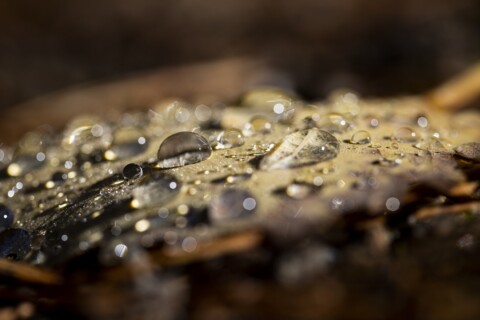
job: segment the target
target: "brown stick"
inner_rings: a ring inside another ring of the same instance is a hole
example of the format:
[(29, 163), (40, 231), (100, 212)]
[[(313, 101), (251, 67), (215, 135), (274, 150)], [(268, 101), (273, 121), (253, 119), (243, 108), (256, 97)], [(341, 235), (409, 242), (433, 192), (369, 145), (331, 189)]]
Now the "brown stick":
[(0, 259), (0, 275), (11, 277), (27, 282), (50, 285), (59, 284), (61, 281), (60, 277), (56, 274), (52, 272), (33, 266), (23, 263), (19, 262), (15, 262), (4, 259)]
[(457, 204), (449, 206), (433, 207), (423, 208), (419, 210), (414, 214), (417, 219), (424, 219), (429, 218), (435, 216), (449, 214), (461, 214), (466, 212), (470, 212), (476, 214), (480, 214), (480, 201), (471, 202), (467, 203)]
[(426, 95), (426, 99), (430, 105), (436, 108), (446, 110), (458, 110), (480, 96), (480, 62), (453, 79), (445, 83)]

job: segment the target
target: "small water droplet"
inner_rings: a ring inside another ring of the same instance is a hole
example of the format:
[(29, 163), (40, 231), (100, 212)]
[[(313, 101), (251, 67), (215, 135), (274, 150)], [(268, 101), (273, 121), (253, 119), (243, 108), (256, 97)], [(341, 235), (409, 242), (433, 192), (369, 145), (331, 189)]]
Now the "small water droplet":
[(182, 242), (182, 249), (187, 252), (190, 253), (194, 251), (197, 247), (197, 241), (195, 238), (191, 237), (186, 237)]
[(419, 142), (414, 145), (417, 149), (433, 152), (446, 152), (447, 150), (444, 146), (440, 141), (439, 139), (435, 138), (428, 138)]
[(233, 129), (228, 129), (226, 130), (221, 132), (218, 136), (216, 140), (215, 150), (216, 149), (228, 149), (241, 146), (244, 144), (244, 138), (242, 134), (239, 130)]
[(212, 150), (211, 146), (205, 138), (198, 134), (190, 132), (180, 132), (170, 136), (163, 141), (158, 150), (157, 156), (160, 168), (173, 168), (192, 164), (203, 161), (210, 157)]
[(2, 204), (0, 204), (0, 232), (8, 228), (13, 224), (14, 218), (14, 214), (12, 210), (6, 206)]
[(416, 142), (418, 138), (417, 139), (417, 134), (411, 129), (407, 127), (402, 127), (397, 129), (396, 129), (393, 134), (393, 139), (399, 142)]
[(424, 116), (419, 116), (417, 119), (417, 123), (419, 127), (424, 128), (426, 128), (428, 125), (428, 119)]
[(312, 188), (310, 185), (302, 183), (293, 183), (289, 185), (288, 185), (286, 189), (285, 188), (285, 193), (290, 197), (294, 199), (301, 199), (305, 198), (312, 192)]
[(123, 168), (123, 169), (122, 173), (124, 178), (128, 180), (138, 179), (139, 178), (143, 175), (143, 171), (142, 167), (136, 164), (132, 163), (128, 164)]
[(199, 121), (204, 122), (211, 120), (212, 112), (211, 108), (205, 105), (201, 104), (196, 107), (194, 112), (195, 116)]
[(348, 120), (346, 116), (340, 113), (332, 112), (327, 115), (327, 122), (324, 124), (320, 126), (320, 128), (326, 131), (333, 133), (342, 133), (347, 131), (353, 128), (353, 126)]
[(140, 233), (143, 232), (147, 231), (150, 227), (150, 222), (148, 220), (144, 219), (140, 220), (135, 223), (135, 230)]
[(245, 218), (251, 216), (255, 211), (257, 204), (255, 199), (248, 191), (241, 189), (227, 189), (213, 199), (209, 208), (209, 217), (212, 222), (219, 223), (230, 220), (240, 218)]
[(358, 131), (351, 136), (350, 142), (354, 144), (367, 144), (371, 142), (371, 138), (369, 133), (367, 131), (361, 130), (362, 131)]
[(128, 251), (128, 246), (122, 243), (121, 244), (117, 244), (114, 249), (114, 253), (117, 257), (121, 258), (125, 257)]
[(247, 123), (246, 123), (242, 131), (245, 136), (251, 136), (255, 134), (267, 134), (271, 132), (272, 130), (272, 124), (266, 117), (262, 116), (255, 116)]
[(385, 205), (387, 209), (388, 210), (393, 212), (398, 210), (400, 207), (400, 203), (399, 199), (398, 199), (394, 197), (391, 197), (386, 200)]
[(66, 130), (64, 135), (64, 139), (62, 143), (65, 149), (76, 149), (84, 154), (89, 154), (98, 149), (104, 149), (111, 145), (112, 139), (111, 130), (109, 126), (102, 123), (98, 123), (92, 119), (79, 119), (70, 124)]

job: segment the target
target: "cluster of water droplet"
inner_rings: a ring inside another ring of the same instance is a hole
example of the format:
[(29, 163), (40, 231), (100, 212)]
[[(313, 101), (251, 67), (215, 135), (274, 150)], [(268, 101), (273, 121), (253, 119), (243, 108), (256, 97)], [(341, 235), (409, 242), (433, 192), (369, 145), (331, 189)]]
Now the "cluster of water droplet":
[[(373, 163), (386, 167), (397, 167), (402, 161), (400, 147), (405, 144), (414, 145), (416, 149), (440, 152), (446, 149), (424, 114), (414, 119), (415, 130), (405, 125), (405, 120), (388, 136), (379, 139), (375, 131), (385, 123), (394, 121), (388, 117), (362, 113), (361, 103), (355, 94), (347, 92), (336, 93), (329, 107), (304, 104), (293, 95), (277, 89), (255, 89), (244, 95), (240, 106), (211, 108), (205, 105), (193, 105), (180, 101), (161, 101), (146, 113), (125, 114), (118, 122), (93, 117), (76, 119), (68, 125), (61, 136), (46, 132), (27, 134), (14, 149), (0, 146), (0, 171), (1, 201), (9, 203), (0, 206), (0, 255), (19, 259), (24, 258), (33, 263), (54, 263), (99, 245), (107, 248), (106, 257), (123, 258), (128, 255), (131, 238), (138, 239), (141, 245), (148, 247), (163, 242), (189, 252), (196, 250), (198, 239), (193, 235), (179, 230), (192, 230), (199, 225), (227, 224), (254, 218), (263, 207), (261, 199), (265, 191), (253, 188), (258, 171), (265, 172), (265, 177), (280, 177), (288, 170), (294, 170), (300, 176), (289, 176), (282, 187), (269, 189), (274, 197), (285, 197), (294, 201), (308, 198), (326, 186), (346, 187), (348, 181), (341, 180), (325, 183), (325, 176), (339, 169), (331, 164), (344, 147), (369, 153), (378, 148), (377, 143), (388, 143), (392, 153), (382, 155)], [(384, 206), (390, 212), (398, 211), (401, 200), (390, 196)], [(348, 202), (335, 197), (332, 206), (342, 206)], [(309, 171), (301, 168), (326, 163)], [(459, 152), (471, 150), (464, 146)]]

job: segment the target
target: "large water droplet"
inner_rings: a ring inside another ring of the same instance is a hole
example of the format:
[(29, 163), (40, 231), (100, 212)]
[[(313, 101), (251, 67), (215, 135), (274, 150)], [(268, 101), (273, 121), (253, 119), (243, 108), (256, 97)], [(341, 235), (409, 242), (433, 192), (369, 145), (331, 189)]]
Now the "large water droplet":
[(32, 238), (30, 234), (26, 231), (22, 229), (8, 229), (0, 233), (0, 257), (4, 257), (10, 258), (16, 260), (21, 259), (29, 253)]
[(0, 204), (0, 232), (10, 227), (12, 224), (14, 220), (14, 215), (13, 211), (9, 208), (2, 204)]
[(396, 129), (393, 134), (393, 139), (399, 142), (416, 142), (418, 138), (416, 133), (411, 129), (407, 127), (403, 127)]
[(339, 151), (339, 142), (334, 136), (327, 132), (316, 128), (312, 128), (295, 132), (286, 136), (281, 145), (275, 149), (262, 160), (260, 164), (260, 169), (278, 169), (302, 166), (332, 159), (336, 157)]
[(228, 149), (241, 146), (244, 144), (244, 138), (242, 134), (239, 130), (233, 129), (227, 129), (219, 134), (216, 140), (216, 141), (215, 149)]
[(212, 222), (216, 223), (220, 223), (224, 221), (228, 221), (234, 219), (250, 217), (255, 211), (257, 207), (257, 203), (256, 200), (248, 191), (240, 189), (227, 189), (213, 199), (209, 208), (209, 217)]
[(160, 168), (170, 168), (183, 166), (193, 164), (207, 159), (211, 154), (212, 150), (210, 145), (204, 137), (198, 134), (190, 132), (180, 132), (170, 136), (163, 141), (159, 148), (157, 155)]
[(367, 131), (361, 130), (362, 131), (358, 131), (351, 136), (350, 142), (354, 144), (367, 144), (371, 142), (371, 138), (369, 133)]

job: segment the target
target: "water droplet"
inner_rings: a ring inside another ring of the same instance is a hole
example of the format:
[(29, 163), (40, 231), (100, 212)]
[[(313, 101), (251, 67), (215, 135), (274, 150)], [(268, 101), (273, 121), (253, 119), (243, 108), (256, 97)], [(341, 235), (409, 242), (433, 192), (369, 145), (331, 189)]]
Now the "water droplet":
[(394, 131), (393, 135), (393, 139), (399, 142), (416, 142), (417, 140), (417, 134), (411, 129), (407, 127), (401, 127)]
[(353, 126), (348, 120), (344, 114), (333, 112), (328, 114), (326, 119), (327, 121), (320, 126), (320, 128), (329, 132), (336, 133), (342, 133), (347, 131), (353, 128)]
[(290, 197), (294, 199), (302, 199), (307, 197), (312, 191), (312, 189), (310, 185), (302, 183), (293, 183), (289, 185), (288, 185), (286, 189), (285, 188), (285, 193)]
[(394, 197), (391, 197), (386, 200), (385, 205), (387, 209), (388, 210), (393, 212), (398, 210), (400, 207), (400, 203), (399, 199), (398, 199)]
[(0, 233), (0, 257), (4, 257), (11, 258), (15, 260), (21, 259), (27, 255), (30, 251), (32, 238), (30, 234), (26, 230), (20, 229), (15, 229), (7, 229)]
[(112, 140), (111, 130), (109, 126), (102, 123), (98, 123), (92, 119), (79, 119), (70, 124), (64, 134), (63, 145), (64, 149), (76, 149), (84, 154), (89, 154), (96, 150), (106, 149), (111, 144)]
[(10, 227), (13, 223), (14, 219), (14, 215), (13, 211), (9, 208), (2, 204), (0, 204), (0, 232)]
[(426, 128), (428, 125), (428, 119), (424, 116), (419, 116), (417, 119), (417, 123), (419, 127), (424, 128)]
[(128, 164), (123, 168), (123, 169), (122, 173), (124, 178), (128, 180), (138, 179), (139, 178), (143, 175), (143, 171), (142, 167), (136, 164), (132, 163)]
[(480, 162), (480, 143), (476, 142), (472, 142), (470, 143), (462, 144), (454, 149), (456, 153), (462, 157), (479, 162)]
[(191, 237), (186, 237), (182, 242), (182, 249), (187, 252), (190, 253), (194, 251), (197, 247), (197, 241), (195, 238)]
[(212, 115), (212, 111), (211, 108), (205, 105), (198, 105), (195, 109), (194, 113), (196, 118), (200, 121), (203, 122), (209, 121), (210, 120)]
[(180, 132), (170, 136), (163, 141), (159, 148), (157, 155), (160, 168), (173, 168), (192, 164), (206, 160), (211, 154), (212, 150), (210, 145), (205, 138), (198, 134), (190, 132)]
[(367, 131), (361, 130), (362, 131), (358, 131), (351, 136), (350, 142), (354, 144), (367, 144), (371, 142), (371, 138), (369, 133)]
[(125, 257), (128, 251), (128, 246), (122, 243), (121, 244), (117, 244), (114, 249), (114, 253), (117, 257), (121, 258)]
[(379, 123), (379, 120), (375, 118), (370, 118), (369, 121), (370, 119), (369, 123), (370, 127), (374, 128), (378, 127)]
[(257, 204), (255, 199), (248, 191), (241, 189), (227, 189), (213, 199), (209, 208), (209, 217), (212, 222), (220, 223), (221, 222), (239, 218), (245, 218), (251, 216), (255, 211)]
[(239, 130), (233, 129), (228, 129), (226, 130), (221, 132), (218, 136), (216, 140), (215, 150), (216, 149), (228, 149), (241, 146), (244, 144), (244, 138), (242, 134)]
[(433, 152), (446, 152), (447, 150), (444, 146), (440, 141), (439, 139), (435, 138), (428, 138), (419, 142), (414, 145), (417, 149)]
[(280, 146), (272, 150), (272, 152), (264, 157), (260, 164), (261, 170), (270, 169), (278, 169), (296, 167), (329, 160), (336, 157), (340, 148), (338, 140), (334, 136), (327, 132), (316, 128), (312, 128), (295, 132), (286, 136)]
[(271, 132), (272, 130), (272, 124), (266, 117), (262, 116), (255, 116), (247, 123), (246, 123), (242, 131), (245, 136), (251, 136), (255, 134), (267, 134)]
[(288, 111), (293, 109), (293, 104), (294, 98), (288, 93), (280, 89), (272, 88), (259, 88), (248, 91), (243, 97), (241, 104), (266, 112), (273, 112), (278, 115), (281, 115)]
[(150, 222), (148, 220), (144, 219), (140, 220), (135, 223), (135, 230), (140, 233), (143, 232), (147, 231), (150, 227)]

